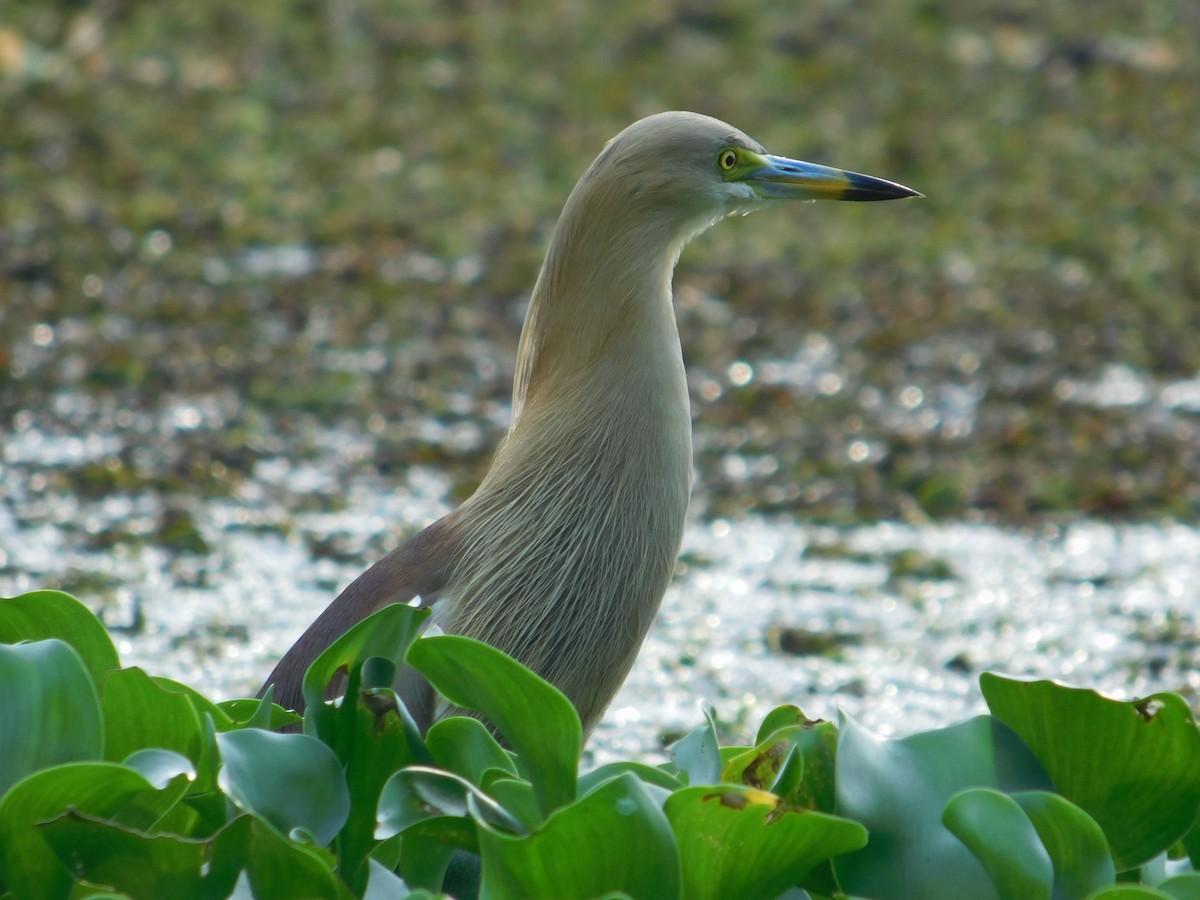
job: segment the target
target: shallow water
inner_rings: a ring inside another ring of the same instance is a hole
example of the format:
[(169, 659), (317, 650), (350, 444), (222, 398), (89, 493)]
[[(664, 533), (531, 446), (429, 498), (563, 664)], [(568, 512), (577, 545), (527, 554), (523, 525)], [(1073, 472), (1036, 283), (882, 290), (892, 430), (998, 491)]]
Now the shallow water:
[[(1129, 697), (1166, 689), (1199, 695), (1197, 589), (1200, 584), (1200, 530), (1180, 525), (1115, 525), (1091, 520), (1024, 531), (980, 524), (878, 525), (834, 529), (763, 517), (691, 522), (674, 582), (635, 669), (591, 741), (592, 762), (635, 755), (655, 759), (662, 744), (701, 721), (700, 702), (711, 702), (735, 735), (745, 738), (773, 705), (796, 702), (812, 717), (831, 718), (839, 706), (880, 733), (901, 735), (949, 723), (983, 710), (977, 674), (990, 670), (1064, 679)], [(206, 552), (179, 555), (155, 545), (98, 547), (83, 539), (119, 522), (128, 531), (154, 519), (149, 498), (115, 496), (91, 503), (60, 496), (41, 511), (42, 525), (16, 520), (13, 503), (0, 504), (0, 539), (7, 561), (0, 569), (0, 596), (60, 583), (72, 589), (111, 625), (123, 662), (185, 681), (217, 699), (252, 694), (275, 660), (339, 589), (389, 546), (447, 510), (448, 481), (427, 468), (412, 467), (399, 489), (367, 474), (336, 484), (319, 464), (261, 460), (237, 496), (200, 503), (192, 512)], [(102, 438), (61, 446), (37, 444), (38, 459), (105, 451)], [(28, 439), (8, 446), (9, 470), (32, 444)], [(347, 441), (329, 433), (321, 443), (352, 453)], [(319, 499), (336, 489), (342, 502), (328, 512)], [(296, 497), (312, 497), (307, 510), (294, 509)]]
[[(1194, 702), (1200, 682), (1196, 665), (1200, 530), (1182, 526), (1116, 526), (1090, 520), (1031, 532), (968, 524), (913, 526), (890, 524), (834, 530), (752, 518), (741, 522), (716, 521), (690, 530), (684, 555), (704, 559), (687, 567), (669, 590), (658, 625), (600, 734), (604, 752), (640, 753), (664, 729), (686, 729), (696, 722), (697, 699), (712, 700), (723, 720), (755, 725), (774, 704), (795, 702), (811, 717), (832, 718), (839, 706), (881, 734), (902, 735), (946, 724), (984, 711), (977, 676), (985, 670), (1060, 679), (1126, 697), (1179, 689)], [(817, 654), (791, 655), (778, 649), (783, 628), (822, 649), (819, 636), (833, 634), (841, 639)]]

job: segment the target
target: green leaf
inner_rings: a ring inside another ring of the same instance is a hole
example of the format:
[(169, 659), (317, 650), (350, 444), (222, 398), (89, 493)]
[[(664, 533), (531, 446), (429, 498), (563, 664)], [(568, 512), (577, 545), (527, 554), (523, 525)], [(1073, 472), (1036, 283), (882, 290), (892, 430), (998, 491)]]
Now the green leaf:
[(517, 775), (517, 767), (510, 756), (480, 720), (464, 716), (452, 716), (435, 722), (429, 729), (425, 738), (425, 744), (437, 765), (445, 770), (459, 774), (477, 786), (482, 786), (483, 773), (490, 769), (498, 769)]
[(721, 782), (741, 783), (780, 795), (786, 804), (831, 813), (835, 806), (835, 788), (837, 729), (831, 722), (806, 720), (800, 724), (792, 725), (771, 732), (752, 749), (727, 761), (721, 775)]
[(150, 676), (151, 680), (159, 687), (168, 693), (181, 694), (187, 697), (191, 702), (197, 714), (202, 720), (206, 716), (210, 716), (217, 731), (229, 731), (241, 726), (236, 722), (223, 710), (221, 705), (216, 704), (191, 687), (173, 679), (160, 676)]
[[(111, 816), (114, 822), (147, 833), (162, 829), (158, 826), (173, 812), (177, 812), (180, 802), (191, 788), (196, 772), (188, 759), (171, 751), (150, 748), (132, 753), (123, 764), (137, 771), (156, 789), (154, 793), (142, 792), (132, 798)], [(182, 820), (174, 818), (173, 822), (192, 821), (191, 807), (183, 807), (185, 813)]]
[(303, 897), (318, 900), (351, 900), (353, 895), (334, 871), (334, 860), (332, 856), (319, 853), (316, 848), (301, 845), (285, 839), (264, 822), (254, 818), (251, 823), (252, 849), (247, 868), (251, 887), (255, 898), (268, 898)]
[(755, 745), (760, 745), (776, 732), (783, 729), (798, 726), (813, 727), (823, 724), (831, 724), (819, 719), (815, 720), (809, 719), (799, 707), (790, 704), (777, 707), (766, 715), (760, 724), (755, 740)]
[(792, 758), (796, 743), (791, 739), (800, 729), (790, 729), (775, 733), (757, 746), (736, 755), (725, 762), (719, 779), (721, 783), (739, 784), (761, 790), (769, 791)]
[(103, 734), (99, 699), (88, 672), (75, 649), (59, 639), (48, 639), (30, 643), (0, 646), (0, 696), (3, 700), (3, 730), (0, 734), (0, 795), (21, 778), (40, 769), (66, 762), (100, 758), (103, 753)]
[[(394, 774), (383, 788), (379, 798), (378, 822), (375, 837), (382, 840), (405, 832), (415, 824), (437, 818), (453, 818), (464, 819), (471, 813), (495, 826), (521, 832), (521, 823), (494, 800), (461, 776), (428, 767), (411, 766)], [(462, 830), (456, 826), (446, 832), (449, 839), (456, 841)], [(473, 798), (475, 805), (473, 810), (467, 798)]]
[(711, 711), (705, 706), (704, 711), (706, 722), (695, 728), (681, 739), (668, 748), (668, 755), (678, 771), (685, 775), (687, 783), (693, 785), (715, 784), (719, 783), (723, 766), (716, 730), (716, 726)]
[(286, 835), (299, 828), (313, 835), (318, 844), (324, 846), (331, 842), (345, 823), (349, 812), (349, 794), (340, 764), (330, 748), (315, 738), (301, 734), (277, 734), (256, 729), (244, 729), (215, 735), (223, 764), (217, 782), (233, 802), (243, 809), (261, 816)]
[(354, 892), (362, 892), (370, 872), (365, 861), (375, 845), (376, 816), (381, 790), (396, 770), (407, 765), (429, 762), (431, 758), (422, 743), (418, 728), (394, 692), (388, 687), (355, 692), (354, 703), (344, 698), (341, 712), (336, 720), (336, 742), (346, 753), (344, 764), (346, 783), (350, 798), (350, 813), (338, 839), (339, 870)]
[(983, 694), (994, 715), (1020, 734), (1048, 771), (1059, 792), (1090, 815), (1105, 832), (1118, 872), (1135, 867), (1174, 844), (1193, 826), (1200, 802), (1200, 730), (1186, 702), (1176, 694), (1162, 693), (1134, 702), (1115, 701), (1090, 690), (1070, 687), (1050, 681), (1022, 681), (986, 673), (979, 679)]
[(306, 670), (302, 684), (306, 708), (304, 723), (305, 733), (318, 737), (335, 748), (334, 738), (338, 709), (325, 703), (326, 688), (341, 674), (351, 674), (357, 679), (364, 662), (373, 657), (383, 657), (397, 664), (403, 661), (405, 653), (428, 617), (430, 611), (401, 604), (392, 604), (360, 621), (325, 650)]
[(215, 706), (235, 724), (246, 727), (253, 727), (269, 730), (278, 730), (296, 723), (302, 722), (303, 718), (295, 713), (271, 702), (275, 686), (271, 684), (263, 698), (238, 698), (220, 702)]
[(865, 824), (871, 837), (864, 850), (834, 859), (833, 866), (843, 890), (860, 896), (920, 897), (928, 900), (995, 897), (995, 890), (985, 870), (972, 853), (942, 824), (942, 812), (952, 795), (971, 787), (991, 787), (1005, 792), (1052, 789), (1050, 780), (1027, 746), (1000, 721), (984, 715), (947, 728), (889, 741), (874, 736), (843, 714), (837, 751), (837, 813)]
[(632, 897), (672, 900), (680, 895), (679, 858), (670, 824), (646, 787), (630, 772), (606, 782), (574, 804), (556, 810), (536, 833), (521, 837), (502, 834), (483, 820), (479, 820), (479, 842), (483, 863), (483, 883), (480, 897), (489, 900), (561, 900), (565, 898), (597, 898), (621, 891)]
[(521, 833), (531, 832), (538, 829), (544, 822), (532, 785), (528, 781), (512, 777), (500, 777), (501, 770), (492, 769), (487, 777), (485, 791), (511, 815), (519, 824), (519, 828), (511, 829)]
[(207, 842), (190, 840), (174, 836), (148, 836), (123, 827), (70, 810), (63, 815), (43, 826), (41, 830), (46, 842), (77, 877), (94, 883), (108, 885), (136, 898), (171, 898), (175, 900), (199, 900), (204, 897), (225, 897), (232, 891), (237, 873), (218, 867), (207, 878), (202, 874), (207, 867)]
[(424, 675), (441, 695), (457, 706), (478, 711), (497, 729), (518, 755), (518, 770), (532, 783), (544, 816), (575, 798), (578, 762), (582, 747), (582, 727), (573, 705), (559, 690), (504, 653), (482, 642), (455, 635), (426, 636), (411, 645), (407, 661)]
[(369, 876), (363, 900), (411, 900), (412, 894), (403, 880), (388, 868), (372, 858), (369, 862)]
[(123, 762), (127, 766), (139, 772), (156, 788), (161, 789), (177, 777), (181, 775), (190, 780), (195, 774), (194, 766), (188, 758), (172, 751), (156, 748), (148, 748), (131, 753)]
[(1193, 869), (1200, 869), (1200, 819), (1199, 819), (1182, 839), (1181, 843), (1187, 855)]
[(1081, 809), (1057, 794), (1039, 791), (1011, 794), (1031, 821), (1053, 864), (1054, 872), (1054, 897), (1058, 900), (1087, 896), (1091, 892), (1114, 882), (1116, 874), (1106, 839), (1098, 824)]
[(720, 900), (737, 897), (775, 897), (801, 881), (817, 865), (834, 856), (862, 848), (867, 842), (867, 832), (859, 823), (821, 813), (784, 806), (774, 794), (741, 785), (692, 786), (675, 792), (665, 803), (665, 812), (675, 833), (682, 865), (683, 895), (691, 900)]
[(603, 783), (626, 772), (632, 773), (647, 785), (664, 790), (668, 794), (683, 787), (683, 783), (673, 775), (657, 767), (632, 761), (616, 761), (601, 766), (581, 776), (578, 787), (580, 796), (590, 792)]
[(89, 672), (93, 684), (99, 685), (108, 671), (119, 666), (117, 653), (104, 626), (89, 609), (69, 594), (49, 589), (24, 594), (17, 597), (0, 599), (0, 643), (34, 642), (56, 637), (74, 647)]
[(329, 852), (316, 847), (291, 841), (281, 835), (265, 821), (255, 816), (241, 816), (214, 837), (211, 854), (214, 867), (237, 870), (244, 868), (250, 893), (234, 894), (238, 897), (272, 898), (302, 898), (314, 900), (352, 900), (353, 895), (334, 871), (335, 857)]
[(177, 751), (199, 766), (202, 761), (203, 736), (200, 719), (189, 695), (164, 688), (139, 668), (112, 670), (106, 677), (101, 690), (101, 705), (104, 715), (106, 759), (120, 761), (139, 748), (156, 747)]
[(1151, 887), (1142, 886), (1131, 884), (1121, 884), (1102, 889), (1088, 896), (1087, 900), (1174, 900), (1172, 895)]
[(1156, 886), (1158, 890), (1177, 900), (1200, 900), (1200, 874), (1194, 873), (1184, 873), (1170, 878), (1160, 883)]
[(70, 808), (90, 817), (109, 819), (140, 799), (151, 804), (157, 791), (140, 773), (126, 766), (108, 762), (76, 762), (41, 770), (16, 783), (0, 800), (0, 882), (17, 897), (65, 898), (73, 879), (44, 839), (36, 824), (55, 818)]
[(986, 869), (1001, 897), (1020, 897), (1029, 900), (1051, 900), (1054, 883), (1053, 864), (1032, 823), (1014, 799), (996, 790), (985, 788), (971, 788), (954, 795), (946, 805), (943, 815), (944, 825), (966, 845)]

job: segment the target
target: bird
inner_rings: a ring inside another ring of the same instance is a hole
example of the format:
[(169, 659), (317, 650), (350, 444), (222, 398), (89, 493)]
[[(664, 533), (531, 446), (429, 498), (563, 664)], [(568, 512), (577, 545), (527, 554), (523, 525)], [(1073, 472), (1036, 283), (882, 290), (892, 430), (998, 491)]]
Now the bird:
[[(879, 201), (923, 196), (908, 187), (876, 177), (770, 154), (756, 141), (729, 124), (703, 114), (675, 111), (651, 115), (628, 126), (606, 144), (570, 193), (558, 220), (531, 295), (518, 345), (510, 424), (479, 487), (464, 503), (392, 550), (345, 588), (280, 660), (259, 695), (274, 685), (276, 703), (303, 712), (302, 678), (311, 661), (355, 623), (391, 603), (432, 606), (430, 621), (444, 632), (476, 638), (512, 656), (568, 696), (588, 736), (627, 677), (660, 605), (680, 551), (692, 480), (691, 416), (685, 370), (672, 296), (673, 272), (685, 244), (719, 220), (789, 200)], [(397, 676), (396, 691), (421, 730), (455, 710), (415, 671), (404, 667)]]

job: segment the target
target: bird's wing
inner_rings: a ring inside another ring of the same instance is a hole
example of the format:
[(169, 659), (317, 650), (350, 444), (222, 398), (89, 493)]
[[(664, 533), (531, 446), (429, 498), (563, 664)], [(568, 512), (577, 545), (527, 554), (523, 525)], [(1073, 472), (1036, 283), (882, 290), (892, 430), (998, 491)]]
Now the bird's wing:
[(374, 564), (344, 589), (285, 654), (259, 691), (260, 698), (271, 684), (275, 685), (274, 703), (303, 713), (305, 703), (302, 692), (302, 680), (307, 669), (318, 656), (356, 623), (389, 604), (407, 602), (420, 595), (424, 605), (436, 595), (448, 578), (458, 552), (452, 514), (433, 523)]

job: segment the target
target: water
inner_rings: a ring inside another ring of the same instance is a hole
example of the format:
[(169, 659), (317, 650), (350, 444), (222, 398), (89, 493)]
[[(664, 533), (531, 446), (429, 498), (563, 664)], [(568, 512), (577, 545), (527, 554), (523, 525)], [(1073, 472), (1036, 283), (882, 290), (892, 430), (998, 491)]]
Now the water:
[[(1180, 690), (1194, 702), (1200, 682), (1196, 665), (1200, 530), (1185, 526), (1118, 526), (1090, 520), (1032, 531), (968, 524), (912, 526), (891, 523), (836, 531), (756, 518), (697, 526), (688, 533), (685, 554), (704, 557), (703, 564), (689, 565), (668, 593), (658, 625), (600, 734), (604, 750), (639, 753), (663, 730), (686, 729), (697, 722), (696, 702), (712, 700), (723, 720), (755, 725), (770, 708), (784, 701), (800, 705), (810, 717), (830, 719), (839, 706), (879, 733), (899, 736), (947, 724), (984, 711), (977, 676), (987, 670), (1065, 680), (1128, 698), (1163, 690)], [(773, 649), (770, 635), (782, 629), (843, 638), (826, 652), (796, 657)], [(919, 561), (914, 575), (899, 574), (903, 560)]]
[[(657, 760), (662, 743), (701, 722), (700, 702), (712, 703), (734, 734), (746, 739), (766, 711), (783, 702), (796, 703), (812, 717), (832, 718), (839, 706), (879, 733), (899, 735), (944, 725), (982, 711), (977, 674), (989, 670), (1062, 679), (1128, 697), (1178, 689), (1194, 701), (1200, 689), (1197, 587), (1200, 583), (1200, 529), (1177, 524), (1120, 525), (1088, 520), (1023, 529), (960, 523), (913, 525), (890, 523), (837, 529), (753, 516), (690, 522), (677, 574), (635, 669), (591, 741), (591, 762), (626, 756)], [(216, 699), (252, 694), (278, 657), (328, 601), (371, 560), (448, 509), (448, 480), (428, 468), (412, 466), (398, 486), (366, 473), (336, 483), (320, 463), (262, 460), (236, 496), (198, 504), (191, 510), (206, 552), (180, 554), (155, 545), (96, 547), (86, 539), (119, 522), (125, 530), (150, 530), (156, 514), (153, 498), (117, 495), (90, 502), (64, 496), (40, 500), (42, 510), (0, 503), (0, 595), (64, 583), (108, 621), (123, 662), (187, 682)], [(43, 462), (104, 452), (103, 439), (24, 439), (8, 446), (8, 469), (36, 454)], [(328, 433), (320, 443), (352, 453), (340, 435)], [(336, 490), (341, 501), (334, 510), (317, 501)]]

